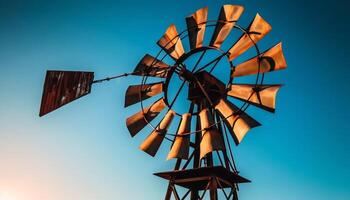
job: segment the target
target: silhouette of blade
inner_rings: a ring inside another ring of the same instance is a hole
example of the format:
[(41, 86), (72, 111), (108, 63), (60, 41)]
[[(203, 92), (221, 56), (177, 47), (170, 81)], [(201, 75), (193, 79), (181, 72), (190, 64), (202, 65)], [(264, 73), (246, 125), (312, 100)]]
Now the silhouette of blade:
[(44, 86), (39, 115), (40, 117), (59, 108), (60, 107), (73, 101), (81, 97), (90, 93), (93, 80), (94, 76), (94, 72), (70, 71), (53, 71), (49, 70), (51, 71), (47, 71)]
[(160, 93), (163, 92), (163, 82), (158, 82), (156, 83), (140, 85), (133, 85), (129, 86), (126, 92), (125, 99), (125, 107), (127, 107), (134, 104), (146, 99), (147, 99)]
[(210, 46), (215, 46), (213, 47), (219, 48), (231, 31), (234, 26), (236, 22), (240, 17), (244, 10), (244, 6), (234, 5), (223, 5), (221, 9), (218, 20), (213, 35), (211, 39)]
[(126, 123), (126, 125), (132, 137), (133, 137), (141, 130), (159, 114), (166, 106), (166, 105), (163, 98), (161, 98), (150, 106), (127, 118)]
[(146, 54), (141, 60), (138, 64), (134, 70), (133, 75), (143, 76), (147, 76), (164, 78), (166, 77), (168, 72), (169, 67), (170, 66), (165, 63), (159, 60), (148, 54)]
[[(229, 51), (229, 60), (232, 60), (231, 61), (240, 55), (251, 47), (260, 40), (271, 31), (272, 28), (258, 13), (255, 18), (247, 29), (247, 33), (243, 34), (240, 38), (233, 46)], [(252, 41), (253, 39), (254, 43)]]
[(250, 129), (262, 125), (244, 112), (239, 110), (239, 108), (228, 101), (224, 99), (221, 99), (217, 105), (216, 104), (215, 108), (221, 115), (221, 116), (226, 119), (224, 121), (234, 140), (237, 146), (240, 143), (246, 134)]
[(166, 52), (175, 60), (179, 59), (184, 53), (184, 49), (182, 44), (181, 39), (178, 35), (175, 25), (174, 26), (173, 24), (169, 26), (165, 33), (160, 39), (157, 43), (160, 47), (164, 49), (165, 53)]
[[(287, 66), (283, 53), (282, 48), (282, 43), (278, 43), (278, 44), (261, 54), (260, 55), (250, 59), (236, 66), (235, 69), (231, 75), (231, 76), (236, 77), (249, 75), (256, 74), (260, 71), (262, 73), (268, 72), (285, 69)], [(259, 58), (260, 60), (260, 70), (259, 69)]]
[(148, 154), (152, 156), (155, 156), (161, 144), (170, 125), (175, 115), (175, 112), (171, 110), (169, 110), (158, 126), (146, 139), (140, 146), (140, 149)]
[(191, 122), (191, 115), (190, 113), (186, 113), (182, 115), (181, 123), (180, 124), (179, 129), (175, 138), (175, 140), (171, 149), (167, 157), (167, 160), (174, 158), (187, 159), (188, 159), (189, 154), (190, 140), (190, 136), (188, 135), (183, 135), (190, 132)]
[(282, 85), (258, 85), (256, 88), (254, 84), (241, 84), (243, 85), (233, 84), (227, 94), (233, 97), (243, 101), (248, 102), (253, 105), (268, 111), (271, 112), (275, 112), (275, 105), (276, 97), (277, 93), (281, 86)]
[(200, 143), (200, 160), (208, 154), (216, 150), (224, 150), (225, 148), (222, 137), (221, 137), (220, 133), (216, 128), (215, 126), (210, 127), (214, 122), (213, 117), (209, 110), (207, 108), (202, 110), (199, 114), (200, 119), (201, 129), (206, 129), (202, 131), (202, 139)]
[(204, 8), (198, 10), (193, 14), (190, 16), (186, 18), (186, 22), (188, 31), (189, 40), (190, 44), (190, 48), (193, 49), (200, 47), (202, 47), (204, 36), (206, 25), (207, 18), (208, 12), (208, 7), (204, 7)]

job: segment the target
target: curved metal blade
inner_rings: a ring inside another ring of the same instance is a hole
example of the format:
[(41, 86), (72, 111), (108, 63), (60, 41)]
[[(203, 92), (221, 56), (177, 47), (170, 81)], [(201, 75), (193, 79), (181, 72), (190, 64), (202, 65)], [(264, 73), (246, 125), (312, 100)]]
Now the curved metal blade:
[(73, 71), (56, 71), (48, 70), (46, 74), (40, 110), (39, 115), (40, 117), (49, 113), (77, 99), (90, 93), (91, 89), (91, 86), (93, 82), (94, 74), (93, 72)]
[(150, 106), (146, 108), (144, 108), (143, 112), (142, 110), (135, 114), (127, 118), (126, 123), (126, 125), (132, 137), (133, 137), (148, 124), (147, 121), (150, 122), (166, 107), (166, 105), (163, 98), (162, 98), (158, 100)]
[(145, 140), (140, 146), (140, 149), (145, 152), (152, 156), (155, 156), (161, 144), (170, 125), (175, 115), (175, 112), (171, 110), (169, 110), (158, 126)]
[(214, 122), (213, 117), (209, 110), (207, 108), (202, 110), (199, 114), (200, 119), (201, 129), (207, 129), (202, 131), (202, 139), (200, 143), (200, 160), (208, 154), (216, 150), (224, 150), (225, 146), (223, 142), (223, 138), (222, 138), (220, 133), (216, 128), (215, 126), (211, 127), (210, 126), (215, 123)]
[(184, 49), (182, 44), (181, 39), (178, 35), (176, 28), (174, 24), (173, 24), (169, 26), (165, 33), (160, 39), (157, 43), (160, 47), (164, 49), (165, 53), (166, 52), (175, 60), (179, 59), (184, 53)]
[(278, 43), (278, 44), (264, 52), (260, 54), (260, 70), (259, 69), (259, 56), (257, 56), (246, 61), (236, 66), (235, 69), (231, 75), (232, 77), (236, 77), (248, 75), (256, 74), (260, 71), (260, 73), (270, 72), (273, 71), (285, 69), (287, 66), (283, 53), (282, 48), (282, 43)]
[(223, 5), (221, 9), (218, 20), (213, 35), (211, 39), (210, 46), (215, 46), (213, 47), (219, 48), (231, 31), (234, 26), (236, 22), (240, 17), (244, 10), (244, 6), (234, 5)]
[(253, 84), (243, 84), (241, 85), (237, 84), (233, 84), (227, 94), (233, 97), (243, 101), (248, 102), (253, 105), (268, 111), (271, 112), (275, 112), (275, 105), (276, 97), (277, 93), (281, 86), (282, 85), (262, 85), (255, 87), (255, 85)]
[(190, 132), (191, 124), (191, 115), (190, 113), (186, 113), (182, 115), (182, 117), (178, 132), (172, 147), (167, 157), (167, 160), (174, 158), (187, 159), (188, 159), (189, 153), (190, 141), (190, 137), (189, 135), (185, 135), (185, 136), (182, 134), (188, 133)]
[(165, 63), (148, 54), (146, 54), (141, 60), (135, 68), (133, 74), (134, 75), (143, 76), (147, 76), (164, 78), (166, 77), (168, 72), (169, 67), (170, 66)]
[(234, 105), (230, 102), (225, 99), (221, 99), (217, 105), (215, 107), (216, 110), (220, 113), (223, 118), (227, 118), (224, 121), (230, 132), (233, 137), (236, 144), (237, 145), (240, 143), (246, 134), (250, 129), (262, 125), (244, 112), (240, 111), (238, 107)]
[(208, 7), (204, 7), (204, 8), (198, 10), (193, 14), (190, 16), (186, 18), (186, 22), (188, 30), (188, 35), (191, 49), (194, 49), (198, 47), (202, 47), (204, 36), (206, 25), (207, 18), (208, 12)]
[[(260, 40), (271, 31), (272, 28), (258, 13), (250, 25), (247, 29), (248, 33), (243, 34), (241, 37), (233, 46), (229, 51), (229, 60), (231, 61), (240, 55), (251, 47)], [(252, 41), (253, 39), (254, 43)]]
[(125, 99), (125, 107), (127, 107), (134, 104), (146, 99), (147, 99), (160, 93), (163, 92), (163, 82), (158, 82), (156, 83), (140, 85), (133, 85), (129, 86), (126, 92)]

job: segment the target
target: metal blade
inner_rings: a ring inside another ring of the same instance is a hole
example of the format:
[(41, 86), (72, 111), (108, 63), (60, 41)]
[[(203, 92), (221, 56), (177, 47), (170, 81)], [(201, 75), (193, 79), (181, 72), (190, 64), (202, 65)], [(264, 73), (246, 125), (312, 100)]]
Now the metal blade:
[(243, 101), (248, 102), (253, 105), (268, 111), (271, 112), (275, 112), (275, 105), (276, 97), (277, 93), (281, 86), (282, 85), (258, 85), (256, 88), (254, 84), (243, 84), (241, 85), (237, 84), (233, 84), (227, 94), (233, 97)]
[(129, 86), (126, 92), (125, 99), (125, 107), (127, 107), (134, 104), (146, 99), (147, 99), (160, 93), (163, 92), (163, 82), (158, 82), (156, 83), (140, 85), (133, 85)]
[(191, 115), (190, 113), (186, 113), (182, 115), (182, 117), (178, 132), (172, 147), (167, 157), (167, 160), (174, 158), (187, 159), (188, 159), (189, 153), (190, 141), (190, 137), (189, 135), (185, 135), (185, 136), (182, 134), (188, 133), (190, 132), (191, 124)]
[[(283, 53), (282, 48), (282, 43), (278, 43), (278, 44), (264, 52), (259, 55), (261, 56), (257, 56), (246, 61), (236, 66), (235, 69), (231, 75), (232, 77), (236, 77), (248, 75), (257, 74), (258, 72), (263, 73), (268, 72), (285, 69), (287, 66)], [(260, 60), (260, 70), (259, 69), (259, 58)]]
[(202, 47), (203, 43), (204, 36), (206, 25), (207, 18), (208, 12), (208, 7), (204, 7), (204, 8), (198, 10), (193, 14), (190, 16), (186, 18), (186, 22), (188, 31), (189, 40), (190, 44), (190, 48), (193, 49), (200, 47)]
[(151, 122), (166, 106), (166, 105), (163, 98), (161, 98), (150, 106), (146, 108), (144, 108), (143, 112), (142, 110), (135, 114), (127, 118), (126, 123), (126, 125), (132, 137), (133, 137), (149, 123), (146, 122)]
[(233, 137), (236, 144), (237, 145), (240, 143), (246, 134), (250, 129), (262, 125), (244, 112), (240, 111), (238, 107), (234, 105), (225, 99), (221, 99), (217, 105), (216, 104), (215, 108), (221, 115), (221, 116), (226, 119), (224, 121), (230, 132)]
[[(248, 33), (243, 34), (241, 37), (233, 46), (229, 51), (229, 60), (232, 60), (231, 61), (240, 55), (251, 47), (260, 40), (271, 31), (272, 28), (258, 13), (250, 25), (247, 29)], [(252, 41), (253, 39), (254, 43)]]
[(201, 129), (206, 129), (202, 131), (202, 139), (200, 143), (200, 160), (208, 154), (216, 150), (224, 150), (225, 146), (223, 142), (223, 138), (222, 138), (220, 133), (216, 128), (215, 126), (210, 127), (214, 122), (213, 117), (209, 110), (207, 108), (202, 110), (199, 114), (200, 119)]
[(175, 112), (171, 110), (169, 110), (163, 119), (158, 126), (146, 139), (140, 146), (140, 149), (145, 152), (152, 156), (155, 156), (161, 144), (170, 125), (175, 115)]
[(93, 82), (94, 74), (93, 72), (73, 71), (53, 71), (49, 70), (51, 71), (47, 71), (45, 81), (43, 88), (43, 93), (41, 102), (41, 106), (39, 116), (42, 116), (57, 109), (62, 106), (71, 102), (85, 95), (89, 94), (91, 90), (91, 86)]
[(213, 35), (211, 39), (210, 46), (215, 46), (213, 47), (219, 48), (231, 31), (234, 26), (236, 22), (240, 17), (244, 10), (244, 6), (234, 5), (223, 5), (221, 9), (218, 20)]
[(141, 60), (138, 64), (134, 70), (133, 75), (143, 76), (147, 76), (164, 78), (166, 77), (168, 72), (169, 67), (170, 66), (165, 63), (159, 60), (148, 54), (146, 54)]
[(179, 59), (184, 53), (184, 49), (182, 44), (181, 39), (178, 35), (176, 28), (174, 24), (171, 24), (164, 34), (157, 43), (160, 47), (164, 49), (165, 53), (166, 52), (175, 60)]

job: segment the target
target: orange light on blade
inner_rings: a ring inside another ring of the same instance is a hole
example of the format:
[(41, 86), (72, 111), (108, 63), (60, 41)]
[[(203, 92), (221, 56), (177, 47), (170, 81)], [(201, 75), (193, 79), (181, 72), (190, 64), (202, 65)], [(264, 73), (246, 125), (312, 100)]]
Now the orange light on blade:
[(191, 122), (191, 115), (190, 113), (186, 113), (182, 115), (181, 123), (180, 124), (179, 129), (175, 138), (175, 140), (169, 153), (167, 157), (167, 160), (174, 158), (187, 159), (188, 159), (189, 154), (190, 140), (190, 136), (188, 135), (183, 135), (190, 132)]
[(223, 138), (222, 138), (220, 133), (216, 128), (215, 126), (210, 126), (215, 123), (214, 122), (213, 117), (209, 110), (207, 108), (202, 110), (199, 114), (200, 119), (201, 129), (205, 129), (202, 132), (202, 139), (200, 143), (200, 159), (204, 158), (207, 154), (212, 152), (216, 150), (224, 150), (225, 146), (223, 142)]
[(236, 22), (240, 17), (244, 10), (244, 6), (234, 5), (223, 5), (221, 9), (218, 20), (210, 43), (210, 46), (215, 46), (213, 47), (219, 48), (231, 31), (234, 26)]
[[(285, 58), (283, 54), (282, 45), (282, 43), (278, 43), (278, 44), (257, 56), (246, 61), (236, 66), (235, 69), (231, 75), (231, 76), (236, 77), (244, 76), (248, 75), (257, 74), (258, 72), (263, 73), (279, 70), (285, 69), (287, 66)], [(259, 67), (259, 58), (260, 60), (260, 70)]]
[(253, 105), (268, 111), (270, 112), (274, 112), (275, 110), (276, 99), (277, 93), (281, 86), (282, 85), (258, 85), (257, 87), (253, 84), (243, 84), (241, 85), (237, 84), (233, 84), (227, 94), (233, 97), (243, 101), (248, 102)]
[(126, 125), (132, 137), (133, 137), (141, 130), (150, 122), (156, 117), (157, 117), (160, 112), (166, 107), (166, 105), (163, 98), (161, 98), (150, 106), (127, 118), (126, 123)]
[(140, 146), (140, 149), (148, 154), (152, 156), (155, 156), (161, 144), (170, 125), (175, 115), (175, 112), (171, 110), (169, 110), (159, 125), (146, 139)]
[(42, 116), (57, 109), (62, 106), (67, 104), (77, 99), (90, 93), (91, 89), (91, 86), (93, 82), (94, 74), (93, 72), (73, 71), (52, 71), (47, 71), (44, 85), (39, 116)]
[(232, 60), (231, 61), (236, 58), (251, 47), (255, 45), (253, 44), (259, 41), (271, 31), (272, 28), (258, 13), (250, 25), (247, 30), (248, 32), (242, 35), (241, 37), (234, 45), (229, 51), (229, 60)]
[(166, 77), (168, 72), (169, 67), (170, 66), (165, 63), (159, 60), (148, 54), (146, 54), (141, 60), (138, 64), (134, 70), (133, 75), (143, 76), (147, 76), (164, 78)]
[(215, 108), (221, 115), (224, 119), (224, 121), (234, 140), (237, 146), (241, 141), (242, 141), (244, 137), (250, 129), (260, 125), (260, 123), (256, 121), (244, 112), (239, 112), (239, 108), (228, 101), (224, 99), (221, 99), (217, 105), (216, 104)]
[(148, 84), (140, 85), (133, 85), (129, 86), (126, 92), (125, 99), (125, 107), (127, 107), (134, 104), (139, 102), (142, 100), (144, 100), (154, 96), (162, 92), (163, 92), (163, 82), (159, 82), (157, 83)]
[(204, 8), (198, 10), (193, 14), (185, 19), (187, 20), (186, 21), (189, 39), (190, 44), (190, 48), (193, 49), (200, 47), (202, 47), (205, 31), (207, 18), (208, 12), (208, 7), (204, 7)]
[(166, 52), (175, 60), (179, 59), (184, 53), (184, 49), (182, 44), (181, 39), (178, 35), (178, 33), (176, 29), (176, 26), (172, 24), (172, 25), (169, 26), (165, 33), (160, 39), (157, 43), (160, 47), (164, 49), (165, 53)]

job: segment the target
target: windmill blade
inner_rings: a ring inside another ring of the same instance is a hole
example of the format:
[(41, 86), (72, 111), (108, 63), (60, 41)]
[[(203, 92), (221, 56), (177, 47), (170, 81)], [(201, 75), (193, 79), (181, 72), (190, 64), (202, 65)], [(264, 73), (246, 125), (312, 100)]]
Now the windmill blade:
[(169, 65), (148, 54), (146, 54), (141, 60), (135, 68), (133, 74), (134, 75), (143, 76), (147, 76), (164, 78), (166, 77), (169, 69)]
[(241, 37), (233, 46), (229, 51), (229, 60), (231, 61), (240, 55), (251, 47), (260, 40), (271, 31), (272, 28), (258, 13), (250, 25), (247, 30), (247, 33), (243, 34)]
[(126, 125), (132, 137), (133, 137), (141, 130), (159, 114), (166, 106), (165, 102), (163, 98), (161, 98), (154, 103), (150, 106), (127, 118), (126, 123)]
[(256, 86), (253, 84), (232, 84), (227, 94), (230, 96), (249, 103), (253, 105), (268, 111), (271, 112), (275, 112), (275, 105), (276, 97), (277, 93), (281, 86), (282, 85), (260, 85)]
[(169, 110), (158, 126), (146, 139), (140, 146), (140, 149), (145, 152), (154, 157), (158, 150), (161, 144), (170, 125), (175, 115), (175, 112), (171, 110)]
[(208, 7), (204, 7), (204, 8), (198, 10), (193, 14), (190, 16), (186, 18), (186, 21), (189, 39), (190, 44), (190, 48), (193, 49), (200, 47), (202, 47), (204, 36), (206, 25), (207, 18), (208, 12)]
[(147, 99), (160, 93), (163, 92), (163, 82), (157, 82), (157, 83), (138, 85), (133, 85), (129, 86), (126, 92), (125, 99), (125, 107), (127, 107), (134, 104), (146, 99)]
[(59, 108), (60, 107), (69, 103), (77, 99), (90, 93), (91, 91), (91, 86), (93, 82), (94, 74), (93, 72), (73, 71), (53, 71), (49, 70), (46, 74), (45, 82), (44, 84), (40, 110), (39, 115), (40, 117)]
[(164, 49), (165, 53), (166, 52), (175, 60), (179, 59), (184, 53), (184, 49), (182, 44), (181, 39), (178, 35), (176, 28), (174, 24), (171, 24), (164, 34), (157, 43), (160, 47)]
[(246, 134), (250, 129), (262, 125), (244, 112), (240, 111), (238, 107), (234, 105), (225, 99), (221, 99), (217, 105), (216, 104), (215, 108), (221, 115), (225, 120), (224, 121), (234, 140), (237, 146), (240, 143)]
[(179, 129), (175, 138), (175, 140), (171, 149), (167, 157), (167, 160), (174, 158), (184, 159), (188, 159), (189, 154), (190, 140), (190, 136), (188, 135), (183, 135), (190, 132), (191, 122), (191, 115), (190, 113), (186, 113), (182, 115), (181, 123), (180, 124)]
[(234, 26), (236, 22), (240, 17), (244, 10), (244, 6), (234, 5), (223, 5), (221, 9), (218, 20), (213, 35), (211, 39), (210, 46), (215, 46), (213, 47), (219, 48), (231, 31)]
[(199, 114), (200, 119), (201, 129), (206, 129), (202, 131), (202, 139), (200, 143), (200, 160), (208, 154), (216, 150), (224, 150), (225, 148), (225, 144), (224, 146), (223, 140), (220, 133), (216, 128), (215, 126), (210, 127), (214, 122), (213, 117), (209, 110), (207, 108), (202, 110)]
[[(231, 75), (232, 77), (236, 77), (249, 75), (268, 72), (285, 69), (287, 66), (283, 52), (282, 47), (282, 43), (278, 43), (278, 44), (257, 56), (246, 61), (236, 66), (235, 69)], [(259, 58), (260, 60), (260, 70), (259, 67)]]

